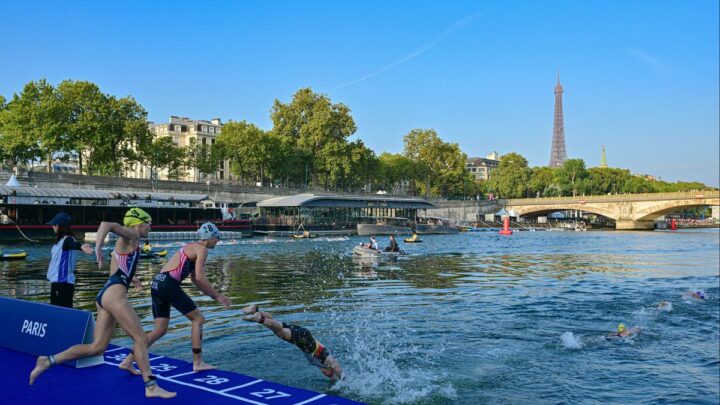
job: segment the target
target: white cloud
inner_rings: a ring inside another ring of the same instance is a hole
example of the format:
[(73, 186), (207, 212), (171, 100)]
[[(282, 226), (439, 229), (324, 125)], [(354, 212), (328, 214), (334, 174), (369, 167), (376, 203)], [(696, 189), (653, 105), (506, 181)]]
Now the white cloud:
[(480, 15), (478, 12), (465, 17), (455, 23), (438, 36), (414, 51), (398, 60), (375, 71), (362, 76), (357, 79), (340, 84), (334, 87), (331, 92), (353, 85), (357, 84), (379, 75), (388, 70), (403, 64), (419, 56), (437, 46), (457, 31), (470, 23)]
[(625, 50), (630, 56), (646, 64), (659, 73), (664, 74), (671, 74), (673, 73), (671, 69), (659, 60), (652, 54), (646, 51), (638, 49), (633, 48), (629, 48)]

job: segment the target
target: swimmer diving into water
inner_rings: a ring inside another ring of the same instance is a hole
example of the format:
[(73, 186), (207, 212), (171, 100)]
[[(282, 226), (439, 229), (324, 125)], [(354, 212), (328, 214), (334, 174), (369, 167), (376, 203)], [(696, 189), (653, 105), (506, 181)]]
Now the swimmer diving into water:
[(280, 338), (288, 342), (296, 345), (305, 355), (309, 362), (319, 368), (324, 375), (332, 380), (336, 380), (342, 378), (342, 369), (338, 361), (331, 355), (329, 350), (318, 341), (314, 339), (310, 331), (302, 327), (295, 325), (291, 325), (275, 320), (269, 312), (260, 312), (258, 306), (254, 304), (242, 309), (242, 312), (247, 315), (242, 318), (248, 321), (253, 321), (264, 325)]

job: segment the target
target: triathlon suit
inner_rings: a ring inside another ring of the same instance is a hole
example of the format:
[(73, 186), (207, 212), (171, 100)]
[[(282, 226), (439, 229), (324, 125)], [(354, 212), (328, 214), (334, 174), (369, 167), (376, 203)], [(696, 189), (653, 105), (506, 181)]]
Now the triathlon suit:
[(309, 330), (299, 326), (282, 323), (283, 328), (288, 328), (291, 332), (291, 337), (289, 342), (296, 345), (305, 355), (309, 363), (320, 368), (326, 367), (323, 364), (330, 353), (329, 350), (318, 341), (314, 339)]
[(138, 247), (135, 251), (125, 254), (121, 254), (113, 250), (112, 254), (118, 264), (118, 269), (108, 280), (98, 294), (96, 298), (97, 303), (102, 307), (101, 299), (104, 293), (110, 286), (118, 284), (124, 285), (128, 290), (135, 273), (140, 256), (140, 248)]
[(154, 318), (170, 318), (170, 305), (184, 315), (196, 309), (197, 307), (193, 300), (184, 292), (181, 286), (181, 282), (195, 270), (195, 262), (189, 259), (183, 249), (189, 245), (185, 245), (179, 251), (180, 258), (178, 266), (174, 269), (158, 273), (154, 278), (151, 286), (152, 310)]

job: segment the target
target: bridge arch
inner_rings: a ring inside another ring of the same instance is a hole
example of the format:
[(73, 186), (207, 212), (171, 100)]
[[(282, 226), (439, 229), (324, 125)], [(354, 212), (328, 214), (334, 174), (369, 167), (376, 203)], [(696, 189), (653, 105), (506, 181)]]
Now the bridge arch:
[(594, 214), (609, 218), (610, 219), (617, 220), (617, 211), (600, 207), (590, 206), (579, 204), (557, 204), (555, 205), (550, 205), (526, 207), (518, 206), (508, 206), (507, 209), (511, 209), (519, 215), (522, 216), (534, 216), (532, 217), (547, 215), (554, 212), (573, 210), (576, 210)]
[(696, 208), (712, 206), (712, 204), (695, 202), (679, 205), (672, 202), (663, 202), (656, 206), (645, 209), (637, 213), (639, 217), (636, 219), (641, 221), (646, 220), (655, 220), (661, 216), (675, 212), (684, 209)]

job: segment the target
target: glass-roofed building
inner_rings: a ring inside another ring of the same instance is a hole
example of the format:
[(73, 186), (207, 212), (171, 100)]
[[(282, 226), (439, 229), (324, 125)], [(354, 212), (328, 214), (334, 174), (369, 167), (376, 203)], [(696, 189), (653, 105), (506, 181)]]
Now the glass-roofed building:
[[(418, 210), (431, 209), (435, 206), (423, 199), (413, 198), (392, 197), (383, 195), (353, 196), (304, 194), (273, 198), (257, 203), (258, 215), (253, 224), (254, 232), (261, 234), (292, 234), (302, 231), (310, 231), (315, 234), (357, 234), (359, 224), (394, 226), (411, 229), (417, 220)], [(384, 232), (382, 228), (378, 228), (376, 234), (399, 232)]]

